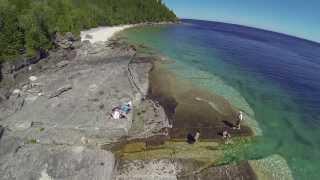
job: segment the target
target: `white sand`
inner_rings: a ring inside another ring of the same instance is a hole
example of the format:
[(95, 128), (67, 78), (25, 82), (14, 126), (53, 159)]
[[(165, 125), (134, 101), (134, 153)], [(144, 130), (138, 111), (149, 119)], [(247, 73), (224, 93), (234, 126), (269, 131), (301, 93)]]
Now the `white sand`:
[(118, 32), (124, 30), (124, 29), (132, 27), (134, 25), (123, 25), (121, 26), (117, 26), (103, 27), (93, 28), (85, 31), (81, 31), (81, 41), (89, 40), (91, 43), (102, 42), (107, 41), (108, 40)]

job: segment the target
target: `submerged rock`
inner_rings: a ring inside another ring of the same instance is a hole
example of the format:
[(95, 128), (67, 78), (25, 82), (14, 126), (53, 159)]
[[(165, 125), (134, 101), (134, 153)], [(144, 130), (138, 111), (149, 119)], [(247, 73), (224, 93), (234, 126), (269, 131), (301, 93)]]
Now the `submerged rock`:
[(257, 179), (262, 180), (276, 179), (287, 180), (292, 180), (294, 179), (292, 175), (292, 173), (285, 159), (279, 155), (273, 155), (263, 159), (257, 160), (253, 160), (249, 161), (249, 163), (252, 168), (257, 176)]

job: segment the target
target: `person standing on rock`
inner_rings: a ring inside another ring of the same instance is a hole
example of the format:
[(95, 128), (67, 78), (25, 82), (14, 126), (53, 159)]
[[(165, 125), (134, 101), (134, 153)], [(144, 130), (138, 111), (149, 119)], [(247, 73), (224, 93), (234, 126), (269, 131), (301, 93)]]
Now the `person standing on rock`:
[(195, 142), (198, 142), (199, 140), (200, 135), (200, 131), (198, 129), (194, 137)]
[(228, 129), (224, 129), (222, 133), (222, 139), (226, 140), (225, 141), (225, 144), (229, 144), (230, 142), (231, 135), (230, 134), (227, 130)]
[(234, 128), (232, 129), (236, 129), (240, 130), (241, 126), (240, 128), (241, 125), (240, 125), (243, 120), (244, 120), (244, 116), (242, 111), (239, 111), (239, 112), (236, 124)]

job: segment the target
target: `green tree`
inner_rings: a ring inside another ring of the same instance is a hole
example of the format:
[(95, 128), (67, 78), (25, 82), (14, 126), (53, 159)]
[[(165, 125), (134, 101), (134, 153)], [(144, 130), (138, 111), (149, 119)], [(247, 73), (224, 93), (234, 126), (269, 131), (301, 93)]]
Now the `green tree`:
[(146, 22), (173, 21), (177, 20), (176, 15), (164, 5), (161, 0), (0, 0), (0, 60), (8, 60), (13, 57), (25, 54), (29, 56), (34, 56), (41, 50), (47, 50), (53, 47), (52, 44), (54, 36), (56, 32), (72, 32), (79, 35), (80, 30), (99, 26)]

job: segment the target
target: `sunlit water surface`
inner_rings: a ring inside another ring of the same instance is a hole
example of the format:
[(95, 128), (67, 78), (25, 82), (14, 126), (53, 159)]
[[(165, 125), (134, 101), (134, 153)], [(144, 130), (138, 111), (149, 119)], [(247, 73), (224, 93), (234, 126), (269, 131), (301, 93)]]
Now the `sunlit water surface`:
[(253, 113), (264, 135), (257, 138), (255, 142), (232, 157), (237, 160), (262, 158), (277, 153), (286, 159), (296, 179), (317, 179), (320, 175), (320, 44), (276, 33), (245, 27), (220, 23), (189, 20), (184, 20), (182, 24), (162, 26), (139, 27), (126, 30), (122, 34), (128, 38), (129, 42), (143, 44), (175, 61), (173, 64), (169, 64), (168, 68), (174, 72), (180, 78), (189, 80), (200, 87), (205, 88), (228, 99), (233, 105), (249, 113)]

